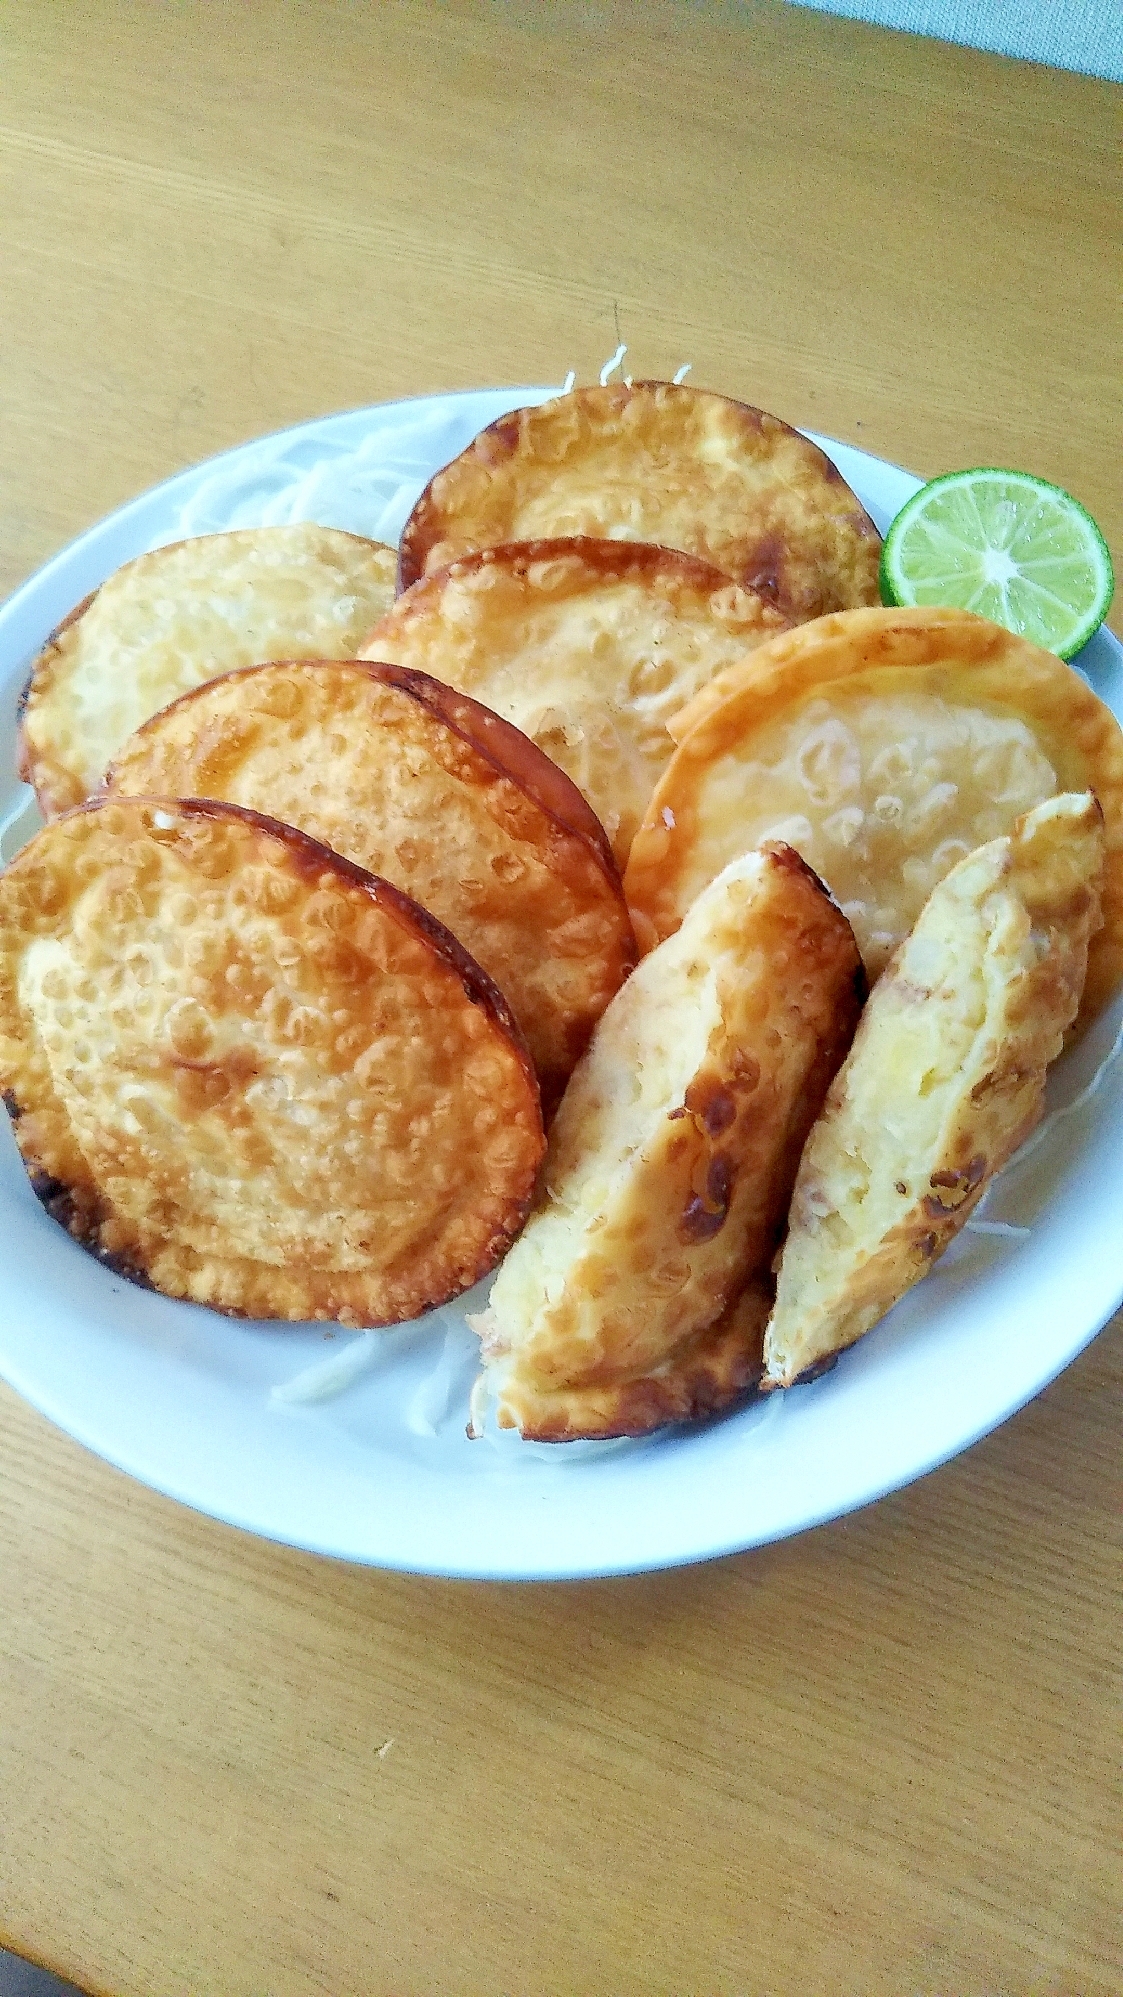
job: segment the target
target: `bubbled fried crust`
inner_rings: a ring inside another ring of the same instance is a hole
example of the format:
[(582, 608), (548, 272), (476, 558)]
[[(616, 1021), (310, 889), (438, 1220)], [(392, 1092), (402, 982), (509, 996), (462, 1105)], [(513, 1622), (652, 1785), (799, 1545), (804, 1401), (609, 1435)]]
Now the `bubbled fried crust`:
[(303, 523), (196, 537), (155, 550), (126, 564), (69, 614), (35, 660), (22, 703), (19, 773), (34, 787), (45, 818), (71, 808), (95, 791), (109, 762), (134, 729), (180, 694), (218, 673), (273, 658), (350, 656), (393, 597), (396, 557), (392, 548), (340, 531)]
[(223, 803), (115, 798), (80, 808), (41, 831), (0, 878), (0, 1079), (31, 1180), (79, 1240), (166, 1293), (241, 1315), (373, 1325), (400, 1321), (461, 1292), (494, 1265), (523, 1221), (544, 1144), (536, 1084), (526, 1047), (500, 993), (444, 928), (403, 894), (290, 827)]
[(524, 1410), (540, 1432), (546, 1406), (564, 1407), (568, 1434), (633, 1432), (657, 1419), (679, 1419), (693, 1395), (699, 1408), (743, 1391), (745, 1338), (711, 1330), (733, 1296), (770, 1269), (803, 1141), (853, 1032), (865, 985), (852, 933), (821, 885), (789, 848), (744, 855), (700, 898), (677, 935), (644, 960), (607, 1011), (567, 1090), (554, 1125), (536, 1211), (497, 1276), (480, 1330), (489, 1388), (517, 1426)]
[(582, 389), (498, 419), (429, 483), (407, 523), (400, 542), (399, 581), (401, 589), (475, 548), (556, 536), (593, 536), (657, 544), (699, 555), (797, 621), (878, 598), (879, 537), (872, 522), (833, 464), (808, 440), (766, 412), (706, 391), (659, 381)]
[(363, 655), (420, 669), (485, 702), (528, 736), (572, 779), (606, 828), (621, 866), (655, 784), (674, 750), (667, 722), (716, 673), (786, 625), (779, 613), (706, 562), (681, 552), (634, 543), (586, 538), (530, 541), (477, 551), (418, 581), (390, 608), (362, 646)]
[[(825, 879), (853, 922), (871, 979), (879, 974), (937, 883), (966, 852), (1009, 832), (1018, 817), (1051, 794), (1092, 789), (1103, 809), (1106, 847), (1102, 928), (1092, 941), (1078, 1031), (1100, 1012), (1123, 983), (1123, 728), (1077, 673), (1054, 655), (970, 612), (947, 608), (850, 610), (780, 635), (713, 680), (671, 725), (680, 745), (653, 796), (629, 857), (624, 890), (644, 934), (670, 934), (697, 891), (744, 845), (769, 835), (788, 838)], [(764, 775), (786, 765), (792, 774), (781, 804)], [(886, 758), (900, 766), (878, 777)]]
[(871, 995), (850, 1054), (833, 1083), (800, 1162), (766, 1344), (767, 1386), (788, 1386), (864, 1334), (924, 1275), (966, 1222), (1000, 1169), (1041, 1116), (1046, 1073), (1080, 1004), (1089, 941), (1098, 924), (1103, 855), (1102, 817), (1088, 794), (1049, 799), (1020, 821), (1010, 836), (990, 843), (961, 863), (935, 890), (911, 935)]
[(517, 1428), (525, 1440), (548, 1442), (642, 1436), (671, 1423), (696, 1422), (721, 1414), (758, 1393), (762, 1377), (764, 1334), (774, 1295), (772, 1283), (764, 1277), (748, 1283), (714, 1322), (684, 1341), (660, 1369), (611, 1386), (566, 1386), (547, 1393), (522, 1378), (502, 1394), (496, 1411), (497, 1426)]
[(153, 718), (126, 744), (106, 778), (115, 793), (215, 797), (269, 813), (305, 831), (366, 869), (395, 882), (447, 926), (503, 991), (528, 1041), (548, 1108), (555, 1104), (601, 1013), (635, 962), (635, 943), (619, 880), (603, 831), (574, 786), (524, 736), (474, 701), (415, 672), (370, 662), (274, 662), (207, 683)]

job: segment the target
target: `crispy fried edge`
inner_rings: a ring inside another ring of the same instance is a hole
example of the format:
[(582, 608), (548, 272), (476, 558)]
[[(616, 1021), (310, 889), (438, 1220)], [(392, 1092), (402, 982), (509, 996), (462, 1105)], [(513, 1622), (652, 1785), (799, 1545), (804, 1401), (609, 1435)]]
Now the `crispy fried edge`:
[[(49, 753), (35, 746), (28, 716), (34, 717), (37, 691), (51, 692), (65, 655), (62, 640), (80, 621), (107, 584), (140, 561), (150, 559), (153, 554), (165, 554), (194, 542), (229, 539), (231, 534), (256, 535), (259, 529), (232, 529), (209, 535), (187, 536), (136, 556), (114, 569), (99, 586), (84, 596), (50, 632), (32, 663), (17, 700), (17, 775), (34, 789), (44, 817), (50, 819), (77, 808), (86, 798), (75, 778)], [(331, 533), (364, 546), (393, 555), (390, 545), (340, 529), (317, 527), (317, 531)]]
[[(491, 769), (522, 792), (565, 837), (576, 841), (592, 856), (603, 878), (607, 898), (617, 909), (622, 982), (636, 965), (638, 949), (615, 858), (601, 823), (573, 782), (522, 732), (478, 702), (417, 669), (371, 660), (302, 660), (273, 661), (224, 673), (189, 690), (139, 727), (106, 773), (99, 795), (131, 795), (116, 788), (127, 769), (128, 751), (149, 736), (158, 737), (168, 717), (204, 702), (216, 686), (290, 668), (333, 671), (352, 669), (413, 699), (440, 726), (454, 734)], [(564, 1088), (569, 1069), (559, 1072), (544, 1067), (539, 1077), (543, 1093), (543, 1110), (548, 1122)]]
[[(427, 553), (440, 537), (440, 523), (457, 516), (444, 511), (439, 489), (453, 467), (457, 467), (457, 483), (462, 472), (478, 464), (480, 485), (490, 482), (496, 466), (515, 456), (527, 433), (548, 425), (564, 405), (617, 412), (640, 397), (679, 396), (696, 402), (706, 399), (724, 404), (736, 417), (745, 433), (760, 436), (766, 424), (798, 442), (810, 465), (816, 464), (827, 486), (837, 486), (849, 501), (847, 511), (860, 538), (871, 538), (880, 549), (880, 537), (875, 524), (832, 460), (805, 435), (769, 412), (709, 390), (657, 380), (639, 380), (628, 385), (618, 384), (585, 388), (507, 413), (482, 430), (463, 452), (436, 473), (417, 500), (399, 541), (398, 589), (402, 594), (424, 576)], [(752, 590), (752, 583), (733, 577), (741, 586)]]
[(379, 635), (396, 631), (414, 619), (428, 618), (448, 579), (462, 580), (491, 567), (504, 567), (517, 576), (536, 564), (580, 560), (593, 588), (599, 582), (663, 579), (696, 597), (699, 603), (715, 594), (733, 588), (758, 605), (764, 622), (772, 625), (777, 633), (790, 627), (790, 619), (750, 587), (699, 555), (653, 543), (576, 535), (507, 542), (461, 554), (443, 567), (418, 575), (414, 581), (400, 588), (398, 596), (364, 642), (359, 655), (376, 658)]
[[(714, 594), (735, 591), (750, 601), (759, 612), (763, 644), (771, 628), (774, 635), (791, 628), (791, 620), (756, 592), (703, 558), (656, 544), (575, 536), (506, 543), (465, 553), (443, 567), (421, 576), (402, 592), (360, 646), (359, 658), (380, 661), (384, 652), (408, 654), (420, 640), (427, 666), (434, 666), (442, 623), (442, 596), (449, 583), (468, 582), (491, 569), (501, 568), (516, 581), (526, 579), (530, 567), (551, 562), (581, 563), (583, 586), (539, 593), (544, 604), (595, 593), (598, 586), (637, 581), (656, 589), (660, 582), (672, 586), (667, 600), (672, 611), (688, 594), (698, 612), (708, 616), (704, 606)], [(514, 655), (504, 653), (504, 663), (510, 663)]]
[[(203, 819), (238, 821), (280, 842), (296, 860), (299, 870), (313, 881), (332, 871), (365, 894), (403, 928), (426, 943), (459, 980), (470, 1003), (478, 1004), (510, 1041), (528, 1090), (528, 1101), (538, 1109), (538, 1165), (545, 1153), (539, 1086), (526, 1041), (502, 992), (444, 925), (392, 883), (364, 869), (302, 831), (250, 809), (215, 800), (114, 796), (92, 798), (50, 822), (44, 833), (70, 821), (129, 805)], [(21, 1102), (15, 1090), (7, 1086), (1, 1093), (32, 1190), (47, 1212), (85, 1249), (113, 1271), (146, 1288), (154, 1287), (145, 1269), (128, 1256), (104, 1250), (100, 1230), (114, 1212), (94, 1180), (88, 1187), (69, 1185), (50, 1174), (39, 1160), (26, 1154), (17, 1127), (34, 1104)], [(494, 1232), (472, 1282), (479, 1280), (494, 1267), (523, 1226), (534, 1195), (537, 1164), (508, 1222)], [(447, 1294), (422, 1302), (420, 1309), (430, 1309), (450, 1300)], [(34, 847), (34, 840), (10, 864), (17, 868)], [(231, 1317), (249, 1313), (208, 1305)], [(55, 1102), (56, 1114), (66, 1119), (62, 1106)]]
[[(780, 879), (805, 901), (805, 907), (835, 929), (838, 943), (837, 1005), (831, 1034), (823, 1031), (797, 1094), (788, 1099), (786, 1123), (768, 1183), (769, 1203), (760, 1202), (761, 1260), (755, 1267), (748, 1257), (728, 1277), (725, 1304), (719, 1315), (678, 1340), (659, 1367), (616, 1382), (571, 1382), (543, 1392), (525, 1384), (497, 1389), (498, 1404), (507, 1406), (513, 1418), (500, 1426), (518, 1426), (525, 1439), (558, 1440), (643, 1433), (666, 1422), (698, 1418), (718, 1411), (758, 1382), (763, 1368), (758, 1363), (754, 1380), (747, 1370), (746, 1335), (755, 1323), (753, 1297), (763, 1289), (771, 1301), (769, 1267), (780, 1236), (804, 1143), (852, 1039), (867, 994), (866, 976), (853, 934), (829, 890), (796, 850), (781, 842), (766, 842), (760, 851)], [(698, 1242), (747, 1226), (744, 1173), (735, 1173), (732, 1199), (726, 1211), (710, 1210), (710, 1168), (717, 1161), (727, 1124), (719, 1117), (714, 1125), (707, 1106), (732, 1100), (724, 1065), (715, 1069), (708, 1055), (687, 1086), (684, 1104), (669, 1111), (650, 1144), (659, 1155), (659, 1169), (690, 1191), (680, 1224), (699, 1223)], [(695, 1140), (679, 1160), (671, 1162), (672, 1126), (679, 1126)], [(490, 1306), (470, 1321), (485, 1345), (494, 1324)], [(518, 1411), (529, 1410), (534, 1429), (524, 1428)], [(586, 1429), (576, 1425), (585, 1419), (603, 1425)], [(480, 1391), (486, 1392), (489, 1375), (486, 1364)], [(692, 1189), (700, 1182), (707, 1190), (700, 1195)], [(746, 1315), (738, 1315), (742, 1296)]]
[[(847, 1309), (825, 1312), (841, 1335), (798, 1367), (782, 1364), (776, 1356), (774, 1322), (782, 1302), (779, 1294), (765, 1336), (764, 1392), (805, 1382), (831, 1367), (839, 1355), (883, 1319), (896, 1302), (920, 1281), (953, 1241), (985, 1195), (994, 1178), (1040, 1120), (1049, 1057), (1027, 1070), (1025, 1037), (1011, 1050), (1008, 1031), (996, 1067), (951, 1104), (945, 1123), (945, 1148), (933, 1165), (928, 1191), (908, 1208), (855, 1268)], [(868, 1058), (866, 1049), (877, 1033), (883, 1010), (896, 1003), (901, 987), (897, 973), (904, 970), (908, 938), (872, 994), (848, 1057), (831, 1084), (820, 1118), (812, 1128), (800, 1162), (791, 1206), (795, 1216), (803, 1187), (817, 1172), (816, 1134), (843, 1115), (852, 1071)], [(1036, 880), (1040, 863), (1023, 864), (1019, 883), (1019, 843), (1024, 849), (1027, 812), (1006, 837), (988, 843), (990, 850), (1007, 849), (1004, 865), (990, 884), (991, 891), (1009, 877), (1035, 925), (1051, 914), (1061, 928), (1085, 923), (1096, 885), (1075, 884), (1067, 907), (1049, 908), (1050, 895), (1025, 891)], [(1055, 951), (1026, 976), (1015, 978), (1003, 989), (1004, 1013), (1027, 1010), (1027, 982), (1039, 1000), (1055, 997), (1049, 1029), (1058, 1040), (1076, 1014), (1080, 986), (1066, 981)], [(1102, 812), (1094, 796), (1088, 795), (1075, 831), (1083, 835), (1103, 826)], [(780, 1251), (778, 1290), (783, 1288), (783, 1255)], [(814, 1296), (807, 1305), (814, 1316)]]
[(661, 1369), (617, 1385), (560, 1388), (552, 1393), (518, 1392), (498, 1395), (495, 1424), (502, 1428), (516, 1427), (524, 1440), (544, 1442), (640, 1437), (671, 1423), (703, 1421), (756, 1398), (761, 1391), (765, 1326), (772, 1307), (773, 1287), (764, 1277), (749, 1282), (715, 1321), (685, 1342)]
[(127, 752), (151, 735), (158, 735), (166, 718), (189, 709), (193, 702), (201, 701), (218, 685), (250, 680), (259, 675), (290, 668), (329, 669), (350, 668), (403, 693), (428, 711), (438, 723), (457, 735), (498, 774), (512, 782), (562, 830), (590, 847), (612, 885), (619, 886), (620, 876), (604, 827), (572, 780), (521, 731), (481, 703), (420, 670), (370, 658), (336, 659), (301, 658), (269, 661), (224, 672), (186, 691), (139, 726), (108, 768), (97, 795), (116, 794)]
[(947, 672), (962, 676), (981, 705), (1028, 720), (1058, 774), (1059, 792), (1094, 791), (1103, 810), (1107, 851), (1103, 899), (1104, 925), (1092, 942), (1084, 996), (1073, 1032), (1081, 1033), (1123, 984), (1123, 727), (1075, 670), (1051, 653), (968, 611), (919, 608), (864, 608), (831, 614), (766, 641), (737, 665), (726, 669), (674, 719), (679, 747), (655, 791), (631, 850), (623, 884), (641, 942), (672, 933), (681, 918), (674, 904), (675, 851), (690, 848), (698, 832), (698, 794), (707, 769), (740, 742), (822, 687), (880, 672), (926, 674), (929, 691), (948, 697)]
[(361, 661), (377, 678), (409, 695), (461, 738), (499, 773), (520, 788), (559, 828), (590, 846), (610, 884), (622, 892), (620, 875), (610, 843), (601, 821), (573, 781), (523, 732), (482, 703), (418, 669), (375, 660)]

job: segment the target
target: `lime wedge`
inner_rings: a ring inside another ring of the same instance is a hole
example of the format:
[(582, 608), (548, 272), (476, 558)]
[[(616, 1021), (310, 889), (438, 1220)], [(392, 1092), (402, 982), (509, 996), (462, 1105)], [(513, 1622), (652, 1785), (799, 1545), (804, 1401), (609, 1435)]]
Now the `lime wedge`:
[(880, 593), (885, 604), (949, 606), (971, 610), (1068, 659), (1086, 643), (1105, 618), (1113, 597), (1114, 579), (1108, 547), (1090, 514), (1064, 489), (1017, 471), (982, 468), (950, 473), (929, 482), (908, 501), (891, 523), (883, 544), (880, 568)]

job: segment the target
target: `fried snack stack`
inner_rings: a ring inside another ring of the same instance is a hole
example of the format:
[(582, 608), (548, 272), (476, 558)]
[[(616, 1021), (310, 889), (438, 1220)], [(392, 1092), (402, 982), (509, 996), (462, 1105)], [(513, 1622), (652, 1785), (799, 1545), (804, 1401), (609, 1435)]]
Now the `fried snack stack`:
[(723, 668), (739, 663), (753, 647), (786, 628), (786, 620), (752, 591), (741, 588), (709, 563), (674, 550), (608, 539), (572, 538), (519, 543), (469, 554), (417, 582), (389, 608), (362, 646), (363, 655), (425, 671), (486, 703), (527, 735), (573, 779), (604, 826), (621, 868), (655, 785), (675, 750), (668, 723)]
[(668, 725), (676, 710), (775, 631), (832, 609), (877, 602), (880, 541), (873, 524), (830, 460), (803, 436), (767, 413), (689, 386), (643, 382), (580, 390), (500, 418), (430, 482), (402, 531), (399, 571), (403, 594), (363, 645), (363, 654), (419, 667), (481, 699), (517, 724), (567, 770), (605, 824), (622, 869), (643, 810), (674, 748)]
[(1104, 854), (1103, 818), (1096, 800), (1088, 794), (1051, 797), (1018, 822), (1009, 836), (992, 841), (958, 864), (936, 888), (907, 940), (872, 993), (849, 1056), (833, 1083), (800, 1164), (765, 1349), (767, 1386), (786, 1386), (865, 1333), (929, 1269), (970, 1216), (998, 1171), (1041, 1117), (1046, 1073), (1078, 1011), (1092, 939), (1099, 928)]
[[(552, 1131), (537, 1209), (495, 1280), (486, 1314), (477, 1323), (486, 1362), (484, 1386), (496, 1399), (498, 1423), (539, 1439), (631, 1434), (726, 1406), (758, 1378), (762, 1300), (803, 1142), (854, 1030), (865, 986), (852, 931), (820, 883), (789, 847), (775, 846), (733, 862), (692, 906), (679, 932), (644, 960), (608, 1008), (567, 1090)], [(756, 1302), (718, 1324), (731, 1300), (744, 1291)]]
[(690, 387), (641, 383), (576, 392), (499, 419), (429, 483), (394, 550), (318, 527), (205, 536), (130, 562), (69, 617), (36, 660), (23, 705), (20, 761), (49, 822), (0, 879), (0, 1079), (33, 1186), (80, 1243), (166, 1294), (253, 1316), (388, 1325), (456, 1296), (502, 1262), (479, 1328), (484, 1362), (475, 1410), (538, 1440), (637, 1434), (809, 1376), (865, 1331), (930, 1267), (1039, 1114), (1046, 1066), (1123, 984), (1123, 730), (1075, 671), (969, 612), (877, 608), (878, 533), (836, 469), (810, 441), (764, 412)]
[(499, 418), (429, 483), (400, 537), (399, 580), (402, 589), (475, 549), (559, 536), (589, 536), (655, 544), (699, 556), (797, 622), (878, 599), (879, 537), (871, 520), (830, 460), (808, 439), (765, 411), (692, 387), (656, 381), (582, 389)]
[(352, 656), (371, 623), (392, 601), (396, 555), (387, 546), (330, 529), (304, 524), (195, 537), (154, 551), (126, 564), (72, 611), (34, 662), (22, 703), (20, 773), (33, 787), (45, 818), (72, 807), (96, 790), (108, 763), (135, 728), (183, 692), (218, 673), (274, 658)]
[(1103, 807), (1107, 846), (1103, 927), (1092, 943), (1080, 1023), (1099, 1012), (1123, 979), (1123, 730), (1075, 670), (1044, 650), (966, 611), (919, 609), (853, 609), (782, 634), (715, 679), (673, 724), (680, 745), (655, 791), (629, 857), (624, 890), (645, 936), (670, 935), (704, 885), (737, 853), (764, 837), (787, 838), (828, 884), (854, 928), (872, 981), (908, 934), (933, 888), (968, 852), (1010, 831), (1021, 815), (1058, 792), (1093, 790)]
[(449, 928), (506, 995), (530, 1048), (548, 1110), (552, 1109), (605, 1007), (635, 962), (635, 943), (618, 875), (601, 826), (569, 781), (533, 744), (489, 710), (420, 673), (367, 662), (274, 663), (213, 680), (162, 711), (132, 738), (106, 776), (107, 789), (116, 793), (214, 797), (268, 813), (305, 831), (364, 868), (397, 884)]

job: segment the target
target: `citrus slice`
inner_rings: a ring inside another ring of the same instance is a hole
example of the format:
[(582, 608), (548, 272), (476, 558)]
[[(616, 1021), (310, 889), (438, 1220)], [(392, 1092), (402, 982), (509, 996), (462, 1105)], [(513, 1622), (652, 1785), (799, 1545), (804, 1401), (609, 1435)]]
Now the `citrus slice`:
[(884, 541), (880, 565), (881, 596), (886, 605), (948, 606), (971, 610), (1069, 660), (1102, 624), (1113, 598), (1114, 579), (1109, 550), (1094, 520), (1079, 502), (1061, 488), (1024, 473), (987, 467), (946, 474), (928, 483), (909, 500), (893, 520)]

